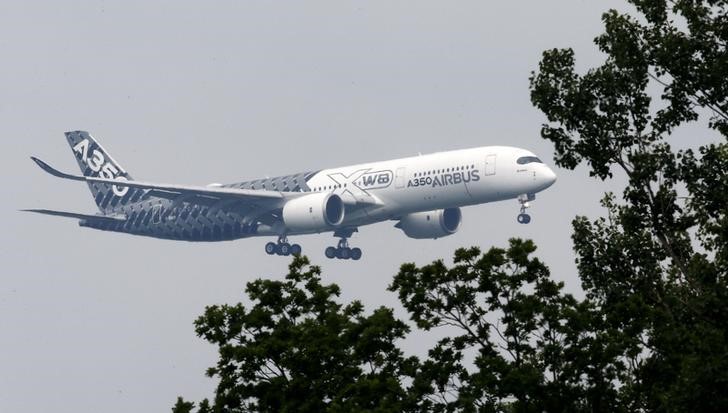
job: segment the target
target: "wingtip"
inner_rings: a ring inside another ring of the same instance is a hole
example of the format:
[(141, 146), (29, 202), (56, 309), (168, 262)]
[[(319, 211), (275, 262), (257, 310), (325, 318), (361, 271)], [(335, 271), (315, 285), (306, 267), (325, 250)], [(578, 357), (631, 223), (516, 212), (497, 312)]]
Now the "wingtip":
[(45, 169), (46, 167), (50, 167), (49, 166), (47, 163), (40, 159), (34, 156), (29, 157), (39, 166)]
[(52, 169), (47, 163), (38, 158), (34, 156), (30, 156), (31, 160), (32, 160), (40, 167), (48, 172), (50, 172), (49, 169)]
[(30, 158), (42, 169), (46, 172), (54, 176), (63, 178), (72, 179), (76, 179), (76, 177), (59, 171), (52, 167), (50, 165), (36, 157), (32, 156)]

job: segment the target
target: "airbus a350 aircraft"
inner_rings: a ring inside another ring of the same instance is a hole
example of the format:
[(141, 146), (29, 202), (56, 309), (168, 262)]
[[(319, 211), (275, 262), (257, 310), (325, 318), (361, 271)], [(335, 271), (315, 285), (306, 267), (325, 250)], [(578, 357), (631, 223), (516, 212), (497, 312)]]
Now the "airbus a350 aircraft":
[(79, 226), (167, 239), (191, 241), (219, 241), (258, 236), (277, 237), (277, 242), (266, 243), (265, 250), (269, 255), (301, 254), (301, 245), (288, 243), (288, 236), (328, 232), (339, 238), (338, 245), (325, 248), (326, 257), (358, 260), (362, 254), (360, 248), (350, 248), (347, 241), (361, 226), (391, 220), (409, 237), (419, 239), (444, 237), (455, 233), (461, 225), (461, 207), (516, 198), (521, 207), (517, 219), (520, 224), (530, 223), (530, 216), (525, 212), (536, 193), (549, 187), (557, 180), (554, 172), (529, 151), (513, 147), (493, 146), (451, 151), (378, 162), (368, 163), (237, 183), (193, 186), (135, 181), (85, 130), (65, 133), (83, 175), (65, 174), (36, 158), (31, 157), (43, 170), (57, 177), (86, 182), (101, 213), (85, 214), (31, 208), (27, 211), (79, 219)]

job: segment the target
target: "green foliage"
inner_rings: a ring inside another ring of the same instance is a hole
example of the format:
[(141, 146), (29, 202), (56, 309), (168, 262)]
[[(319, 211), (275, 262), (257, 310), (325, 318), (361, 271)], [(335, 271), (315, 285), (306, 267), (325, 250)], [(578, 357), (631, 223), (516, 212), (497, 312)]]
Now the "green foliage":
[[(380, 308), (367, 315), (358, 301), (345, 306), (337, 302), (338, 286), (321, 284), (320, 271), (304, 257), (294, 258), (284, 281), (259, 279), (249, 283), (245, 291), (252, 304), (248, 309), (244, 304), (212, 306), (196, 322), (197, 334), (219, 347), (219, 361), (207, 374), (220, 380), (212, 406), (204, 399), (196, 412), (289, 411), (581, 411), (612, 407), (614, 390), (603, 359), (582, 350), (589, 343), (602, 341), (590, 335), (589, 328), (599, 313), (561, 291), (563, 284), (551, 280), (547, 266), (532, 256), (536, 248), (532, 241), (512, 239), (507, 249), (493, 248), (481, 255), (479, 248), (457, 250), (452, 269), (440, 261), (421, 267), (405, 263), (391, 285), (418, 328), (425, 330), (445, 328), (449, 335), (438, 342), (423, 362), (413, 357), (406, 358), (396, 344), (410, 331), (405, 323), (393, 317), (392, 309)], [(192, 412), (194, 404), (178, 399), (173, 412)]]
[[(542, 110), (550, 122), (542, 128), (542, 136), (554, 143), (557, 164), (571, 169), (586, 161), (592, 175), (606, 180), (618, 168), (629, 178), (620, 203), (611, 193), (603, 201), (609, 216), (592, 221), (580, 216), (574, 222), (574, 241), (579, 272), (589, 302), (602, 313), (603, 324), (592, 333), (608, 337), (616, 354), (611, 362), (616, 369), (620, 404), (629, 409), (676, 411), (697, 410), (711, 411), (728, 409), (728, 324), (728, 298), (726, 262), (728, 151), (725, 141), (692, 150), (673, 151), (666, 139), (676, 127), (699, 118), (700, 112), (710, 111), (709, 126), (728, 137), (728, 64), (728, 20), (725, 1), (641, 1), (631, 1), (643, 15), (640, 19), (613, 11), (603, 14), (606, 30), (595, 42), (608, 57), (603, 65), (582, 75), (575, 73), (572, 50), (551, 50), (544, 53), (538, 72), (531, 76), (531, 97), (535, 106)], [(648, 88), (662, 87), (662, 102), (652, 102)]]
[(356, 301), (344, 306), (335, 301), (340, 292), (338, 286), (321, 284), (319, 267), (310, 266), (307, 257), (296, 257), (290, 266), (290, 272), (283, 281), (259, 279), (247, 284), (246, 292), (253, 305), (247, 309), (243, 304), (210, 306), (195, 323), (197, 334), (219, 347), (219, 360), (216, 366), (208, 370), (208, 375), (220, 379), (211, 411), (237, 412), (242, 411), (405, 411), (408, 401), (402, 378), (413, 374), (417, 365), (416, 358), (405, 358), (395, 343), (409, 331), (406, 324), (394, 318), (391, 308), (380, 308), (365, 316), (363, 305)]
[(449, 334), (432, 349), (415, 380), (413, 391), (421, 402), (419, 408), (425, 411), (450, 411), (459, 410), (535, 412), (576, 410), (585, 389), (579, 376), (574, 374), (580, 361), (574, 358), (579, 348), (566, 348), (584, 339), (579, 324), (582, 311), (574, 298), (561, 292), (562, 284), (550, 280), (548, 268), (537, 259), (530, 256), (536, 248), (532, 242), (512, 239), (508, 249), (493, 248), (481, 255), (478, 248), (460, 249), (455, 253), (455, 265), (448, 269), (441, 260), (419, 268), (412, 264), (404, 264), (389, 289), (395, 291), (417, 326), (425, 330), (444, 327)]
[(178, 398), (175, 404), (172, 409), (172, 413), (191, 413), (193, 410), (195, 405), (191, 402), (188, 402), (184, 401), (182, 397), (178, 397)]

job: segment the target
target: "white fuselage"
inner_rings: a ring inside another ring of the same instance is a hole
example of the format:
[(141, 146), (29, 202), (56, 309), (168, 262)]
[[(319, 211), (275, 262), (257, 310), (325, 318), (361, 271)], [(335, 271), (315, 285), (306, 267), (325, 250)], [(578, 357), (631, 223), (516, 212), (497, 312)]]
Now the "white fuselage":
[(354, 227), (390, 219), (396, 219), (411, 213), (447, 208), (459, 207), (516, 198), (522, 195), (532, 195), (549, 187), (557, 177), (550, 168), (537, 160), (518, 164), (519, 159), (539, 159), (529, 151), (513, 147), (497, 146), (475, 148), (443, 152), (385, 161), (326, 169), (315, 174), (307, 183), (313, 192), (330, 192), (340, 196), (347, 205), (367, 205), (347, 210), (342, 227)]

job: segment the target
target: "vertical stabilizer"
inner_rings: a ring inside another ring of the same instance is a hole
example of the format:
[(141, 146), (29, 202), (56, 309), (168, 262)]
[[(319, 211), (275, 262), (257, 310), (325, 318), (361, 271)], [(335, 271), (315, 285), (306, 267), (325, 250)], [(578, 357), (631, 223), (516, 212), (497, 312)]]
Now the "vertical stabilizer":
[[(74, 131), (64, 133), (84, 176), (100, 177), (109, 179), (132, 180), (131, 176), (114, 160), (87, 131)], [(120, 186), (89, 182), (88, 185), (97, 205), (102, 212), (106, 213), (129, 202), (135, 202), (144, 194), (144, 190)]]

